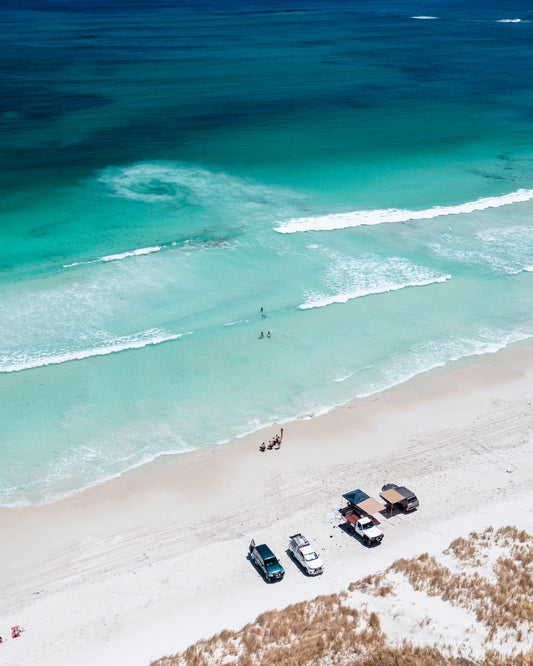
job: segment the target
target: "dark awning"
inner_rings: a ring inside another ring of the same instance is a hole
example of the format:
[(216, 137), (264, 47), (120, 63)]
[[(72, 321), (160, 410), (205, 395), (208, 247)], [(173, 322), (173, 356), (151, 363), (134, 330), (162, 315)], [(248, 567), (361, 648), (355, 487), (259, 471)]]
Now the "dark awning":
[(343, 498), (347, 500), (349, 504), (355, 505), (367, 499), (369, 499), (369, 495), (359, 489), (354, 490), (343, 495)]

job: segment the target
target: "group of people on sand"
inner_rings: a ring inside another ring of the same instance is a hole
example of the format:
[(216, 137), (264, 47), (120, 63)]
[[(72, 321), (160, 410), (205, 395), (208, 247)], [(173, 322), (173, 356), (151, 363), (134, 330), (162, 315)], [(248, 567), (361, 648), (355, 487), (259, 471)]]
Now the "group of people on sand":
[(263, 441), (259, 448), (262, 453), (266, 450), (278, 449), (280, 448), (283, 437), (284, 430), (281, 427), (280, 435), (276, 434), (273, 439), (269, 440), (268, 447)]

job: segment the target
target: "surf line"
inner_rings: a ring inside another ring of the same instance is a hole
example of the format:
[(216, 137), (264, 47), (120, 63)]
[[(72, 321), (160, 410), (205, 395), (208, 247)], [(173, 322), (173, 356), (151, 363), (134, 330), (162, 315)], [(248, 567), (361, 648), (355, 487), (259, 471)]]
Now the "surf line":
[(118, 261), (132, 257), (147, 255), (169, 249), (183, 247), (202, 243), (206, 242), (210, 239), (204, 235), (193, 236), (193, 237), (180, 240), (165, 242), (155, 246), (125, 251), (121, 253), (112, 254), (64, 265), (61, 268), (66, 269), (80, 266)]
[(533, 190), (527, 189), (521, 189), (501, 196), (481, 198), (474, 201), (452, 206), (435, 206), (431, 208), (418, 211), (392, 208), (386, 209), (362, 210), (311, 217), (292, 218), (273, 229), (279, 233), (294, 233), (306, 231), (326, 231), (368, 225), (376, 225), (384, 223), (395, 223), (413, 220), (424, 220), (449, 215), (465, 214), (527, 201), (533, 199)]
[(157, 345), (176, 340), (184, 336), (193, 334), (193, 331), (176, 334), (170, 334), (160, 330), (153, 330), (137, 336), (126, 336), (118, 338), (100, 346), (93, 347), (82, 350), (76, 350), (43, 356), (39, 355), (26, 355), (22, 358), (5, 359), (3, 364), (0, 360), (0, 373), (9, 373), (32, 369), (50, 365), (57, 365), (72, 361), (87, 359), (97, 356), (105, 356), (116, 353), (142, 348), (153, 345)]

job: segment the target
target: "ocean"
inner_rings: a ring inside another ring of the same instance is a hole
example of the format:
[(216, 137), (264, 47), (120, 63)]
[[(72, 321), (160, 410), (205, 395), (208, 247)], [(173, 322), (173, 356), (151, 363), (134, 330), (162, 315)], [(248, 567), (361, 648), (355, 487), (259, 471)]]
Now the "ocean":
[(0, 506), (48, 502), (113, 477), (164, 454), (177, 454), (225, 442), (266, 425), (320, 414), (340, 404), (390, 388), (422, 372), (474, 355), (487, 354), (532, 337), (533, 205), (533, 10), (527, 1), (270, 0), (188, 1), (4, 0), (0, 23), (2, 45), (0, 120)]

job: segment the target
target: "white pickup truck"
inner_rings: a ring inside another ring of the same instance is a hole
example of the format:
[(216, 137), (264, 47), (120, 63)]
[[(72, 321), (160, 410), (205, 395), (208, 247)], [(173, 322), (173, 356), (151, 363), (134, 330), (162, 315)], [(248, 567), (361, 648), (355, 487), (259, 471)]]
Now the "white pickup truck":
[(345, 514), (349, 529), (359, 535), (362, 539), (365, 545), (369, 546), (375, 544), (379, 544), (383, 539), (383, 534), (377, 527), (371, 518), (366, 516), (360, 517), (353, 514)]
[(289, 551), (291, 555), (302, 567), (308, 575), (317, 575), (323, 573), (323, 562), (319, 556), (312, 547), (307, 539), (301, 534), (295, 534), (289, 538)]

